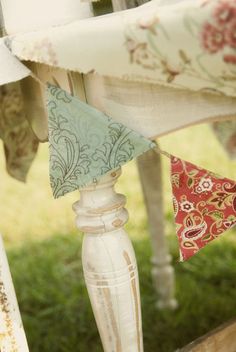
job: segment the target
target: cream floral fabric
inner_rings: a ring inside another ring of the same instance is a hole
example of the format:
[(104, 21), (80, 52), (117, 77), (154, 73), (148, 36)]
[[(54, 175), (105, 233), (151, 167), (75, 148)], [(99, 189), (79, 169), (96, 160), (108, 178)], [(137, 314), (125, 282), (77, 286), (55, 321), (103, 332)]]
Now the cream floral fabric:
[(116, 77), (128, 80), (157, 83), (171, 87), (201, 91), (221, 93), (230, 96), (236, 96), (236, 41), (235, 32), (236, 0), (154, 0), (137, 8), (93, 18), (76, 21), (67, 25), (55, 27), (46, 30), (16, 35), (9, 38), (8, 43), (13, 53), (21, 59), (30, 60), (81, 72), (96, 72), (103, 75)]

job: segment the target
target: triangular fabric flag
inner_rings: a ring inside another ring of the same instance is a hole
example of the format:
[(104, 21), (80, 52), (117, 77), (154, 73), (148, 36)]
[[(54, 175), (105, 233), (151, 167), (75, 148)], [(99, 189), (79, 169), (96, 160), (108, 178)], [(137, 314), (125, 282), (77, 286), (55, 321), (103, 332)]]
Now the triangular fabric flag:
[(48, 85), (47, 90), (47, 104), (49, 120), (50, 180), (54, 197), (57, 198), (86, 185), (95, 182), (105, 174), (110, 171), (119, 167), (152, 148), (156, 147), (155, 143), (145, 138), (136, 132), (113, 120), (101, 112), (69, 94), (65, 91), (52, 85)]
[(211, 172), (171, 155), (171, 179), (173, 195), (173, 201), (177, 234), (179, 243), (181, 261), (188, 259), (198, 252), (200, 249), (226, 231), (236, 225), (236, 182), (232, 180), (219, 176)]

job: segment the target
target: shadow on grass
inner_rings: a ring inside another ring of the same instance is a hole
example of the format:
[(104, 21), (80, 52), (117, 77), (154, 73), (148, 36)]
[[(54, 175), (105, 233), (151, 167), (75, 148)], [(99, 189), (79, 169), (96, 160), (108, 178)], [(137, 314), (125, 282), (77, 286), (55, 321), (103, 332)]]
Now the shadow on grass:
[[(81, 245), (80, 238), (73, 236), (58, 236), (40, 243), (29, 244), (19, 249), (9, 250), (8, 255), (26, 332), (31, 352), (63, 352), (80, 351), (102, 352), (101, 346), (83, 279), (80, 257)], [(180, 306), (176, 312), (160, 312), (154, 309), (156, 298), (151, 281), (150, 250), (149, 238), (134, 242), (139, 268), (141, 287), (145, 352), (171, 352), (233, 317), (236, 310), (236, 243), (225, 240), (217, 242), (207, 247), (196, 257), (185, 263), (177, 264), (177, 253), (174, 248), (173, 252), (177, 281), (177, 296)], [(170, 244), (172, 249), (175, 238), (170, 238)]]

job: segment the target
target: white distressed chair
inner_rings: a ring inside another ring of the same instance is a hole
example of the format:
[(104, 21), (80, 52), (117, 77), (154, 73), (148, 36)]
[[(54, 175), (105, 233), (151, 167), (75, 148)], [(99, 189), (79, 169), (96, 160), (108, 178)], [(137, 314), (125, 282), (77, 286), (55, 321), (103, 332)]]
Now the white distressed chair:
[[(164, 212), (162, 192), (162, 174), (161, 159), (160, 155), (151, 150), (137, 158), (137, 166), (147, 212), (149, 229), (150, 236), (153, 255), (151, 261), (153, 267), (152, 270), (152, 276), (155, 289), (157, 293), (157, 301), (156, 306), (160, 309), (166, 309), (164, 308), (175, 309), (177, 306), (177, 302), (174, 296), (175, 290), (175, 285), (174, 270), (171, 264), (171, 257), (168, 246), (166, 241), (164, 225)], [(111, 0), (112, 6), (114, 11), (120, 11), (142, 5), (150, 0)]]
[(1, 235), (0, 236), (0, 350), (4, 352), (29, 352), (28, 347), (24, 330), (22, 323), (18, 305), (12, 280), (7, 258), (3, 242)]

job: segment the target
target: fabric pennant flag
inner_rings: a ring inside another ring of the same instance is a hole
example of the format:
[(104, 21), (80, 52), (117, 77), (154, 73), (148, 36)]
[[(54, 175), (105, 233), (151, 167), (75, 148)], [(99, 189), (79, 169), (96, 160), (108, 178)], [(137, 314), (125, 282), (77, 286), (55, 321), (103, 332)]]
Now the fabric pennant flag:
[(181, 261), (189, 259), (207, 244), (229, 229), (236, 225), (236, 182), (232, 180), (216, 175), (209, 171), (199, 167), (181, 159), (171, 156), (171, 179), (173, 195), (173, 201), (177, 233), (179, 244)]
[(57, 198), (86, 185), (97, 181), (106, 173), (121, 166), (150, 149), (156, 147), (156, 144), (140, 135), (136, 132), (113, 120), (101, 112), (69, 94), (60, 88), (48, 84), (47, 92), (49, 123), (50, 167), (50, 180), (54, 197)]

